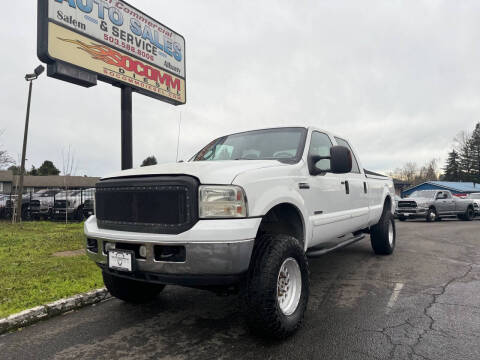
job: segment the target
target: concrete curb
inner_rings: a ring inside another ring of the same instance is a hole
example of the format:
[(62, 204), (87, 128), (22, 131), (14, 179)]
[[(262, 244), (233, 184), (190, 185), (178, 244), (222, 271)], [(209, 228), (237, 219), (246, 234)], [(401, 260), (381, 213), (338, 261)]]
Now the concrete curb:
[(13, 330), (30, 325), (39, 321), (61, 314), (106, 300), (111, 297), (111, 296), (105, 288), (104, 288), (85, 293), (76, 295), (70, 298), (62, 299), (49, 304), (40, 306), (11, 315), (6, 318), (0, 319), (0, 335)]

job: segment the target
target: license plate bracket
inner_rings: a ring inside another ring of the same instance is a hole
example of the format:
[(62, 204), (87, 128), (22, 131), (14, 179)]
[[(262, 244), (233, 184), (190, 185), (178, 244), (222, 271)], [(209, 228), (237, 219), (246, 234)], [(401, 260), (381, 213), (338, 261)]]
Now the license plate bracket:
[(135, 253), (130, 250), (120, 250), (114, 249), (116, 250), (109, 250), (107, 255), (108, 263), (108, 268), (114, 270), (130, 273), (134, 271), (135, 257)]

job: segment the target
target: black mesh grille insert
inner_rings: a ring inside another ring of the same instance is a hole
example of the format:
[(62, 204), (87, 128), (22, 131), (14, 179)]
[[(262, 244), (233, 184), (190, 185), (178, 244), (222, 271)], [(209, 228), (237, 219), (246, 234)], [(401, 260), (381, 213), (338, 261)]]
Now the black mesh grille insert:
[(415, 201), (399, 201), (398, 203), (398, 207), (405, 208), (413, 208), (417, 207), (417, 205)]
[(96, 195), (96, 213), (98, 226), (102, 228), (127, 231), (176, 234), (187, 230), (195, 224), (198, 218), (197, 197), (198, 182), (193, 178), (186, 176), (169, 176), (136, 178), (114, 179), (103, 181), (97, 184)]

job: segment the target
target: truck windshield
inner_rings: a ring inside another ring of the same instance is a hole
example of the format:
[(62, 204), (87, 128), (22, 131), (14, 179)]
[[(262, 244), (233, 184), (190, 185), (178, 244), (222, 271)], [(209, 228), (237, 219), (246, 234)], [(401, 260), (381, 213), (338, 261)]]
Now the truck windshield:
[(414, 198), (434, 198), (436, 191), (434, 190), (423, 190), (419, 191), (416, 191), (412, 193), (409, 197)]
[(193, 157), (193, 161), (237, 160), (279, 160), (289, 162), (297, 162), (302, 155), (302, 151), (304, 147), (307, 129), (303, 128), (278, 128), (272, 129), (259, 130), (235, 134), (222, 137), (215, 140), (210, 143), (201, 150)]

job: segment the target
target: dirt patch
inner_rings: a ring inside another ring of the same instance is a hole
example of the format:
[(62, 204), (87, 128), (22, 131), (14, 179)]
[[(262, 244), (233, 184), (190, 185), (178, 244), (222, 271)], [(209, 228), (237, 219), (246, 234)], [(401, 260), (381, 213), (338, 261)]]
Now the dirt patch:
[(78, 249), (80, 250), (69, 251), (59, 252), (52, 254), (52, 256), (59, 257), (73, 257), (83, 255), (85, 254), (85, 249)]

